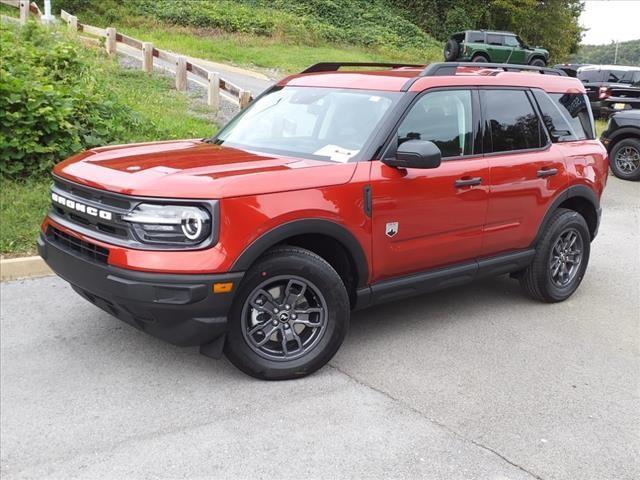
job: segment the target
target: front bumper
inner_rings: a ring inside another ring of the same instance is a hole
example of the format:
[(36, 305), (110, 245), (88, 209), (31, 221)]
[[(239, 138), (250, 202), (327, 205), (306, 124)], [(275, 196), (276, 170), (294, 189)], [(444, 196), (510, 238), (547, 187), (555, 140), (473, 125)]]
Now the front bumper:
[[(60, 245), (47, 235), (41, 234), (38, 239), (38, 250), (40, 255), (56, 274), (71, 284), (77, 292), (92, 303), (121, 320), (156, 337), (180, 346), (193, 346), (210, 344), (223, 335), (227, 329), (227, 316), (235, 293), (243, 276), (243, 272), (203, 275), (169, 274), (149, 273), (123, 269), (89, 259)], [(233, 289), (227, 293), (213, 293), (213, 284), (233, 282)]]

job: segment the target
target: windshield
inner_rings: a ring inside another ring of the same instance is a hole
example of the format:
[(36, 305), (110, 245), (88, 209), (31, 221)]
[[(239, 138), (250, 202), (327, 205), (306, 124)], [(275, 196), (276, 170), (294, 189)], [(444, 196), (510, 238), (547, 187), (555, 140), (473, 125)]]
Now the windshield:
[(386, 92), (343, 89), (300, 87), (286, 87), (269, 93), (260, 98), (225, 127), (215, 139), (217, 144), (244, 149), (306, 158), (344, 162), (355, 160), (391, 106), (401, 94), (397, 92)]

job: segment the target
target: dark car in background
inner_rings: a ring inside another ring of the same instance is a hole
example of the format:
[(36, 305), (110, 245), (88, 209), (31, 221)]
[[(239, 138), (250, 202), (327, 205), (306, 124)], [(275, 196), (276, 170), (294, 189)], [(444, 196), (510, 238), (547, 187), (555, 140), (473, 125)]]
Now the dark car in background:
[(609, 153), (609, 161), (611, 169), (616, 176), (622, 179), (629, 180), (640, 180), (640, 110), (632, 110), (623, 112), (615, 113), (610, 117), (606, 130), (602, 133), (601, 140)]
[(500, 31), (470, 30), (451, 35), (444, 48), (444, 55), (445, 61), (462, 61), (503, 63), (538, 66), (542, 67), (546, 66), (549, 58), (549, 52), (545, 49), (538, 47), (533, 48), (527, 45), (522, 39), (512, 32)]
[(588, 65), (577, 69), (577, 78), (581, 80), (584, 85), (595, 116), (600, 117), (607, 117), (612, 113), (625, 110), (640, 109), (640, 67), (617, 65)]

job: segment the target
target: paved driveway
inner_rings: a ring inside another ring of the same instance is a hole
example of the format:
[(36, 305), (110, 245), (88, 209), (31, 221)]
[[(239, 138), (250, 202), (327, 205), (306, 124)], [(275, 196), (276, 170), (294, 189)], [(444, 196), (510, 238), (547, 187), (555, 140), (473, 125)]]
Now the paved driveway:
[(171, 477), (246, 478), (331, 478), (626, 479), (640, 479), (640, 185), (610, 178), (601, 233), (593, 245), (590, 268), (580, 289), (569, 301), (549, 307), (524, 298), (515, 282), (501, 278), (356, 313), (349, 337), (331, 364), (308, 379), (268, 384), (244, 376), (225, 361), (214, 361), (153, 339), (106, 315), (75, 295), (65, 283), (53, 277), (2, 284), (1, 357), (1, 478), (156, 478)]

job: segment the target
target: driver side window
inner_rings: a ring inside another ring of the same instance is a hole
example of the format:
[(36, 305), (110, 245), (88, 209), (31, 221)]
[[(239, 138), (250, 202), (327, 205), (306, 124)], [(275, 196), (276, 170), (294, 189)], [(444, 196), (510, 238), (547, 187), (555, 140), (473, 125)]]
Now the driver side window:
[(448, 90), (429, 93), (420, 98), (405, 117), (398, 130), (398, 145), (408, 140), (423, 140), (432, 142), (442, 151), (442, 157), (458, 157), (472, 154), (473, 129), (472, 124), (472, 102), (470, 90)]

